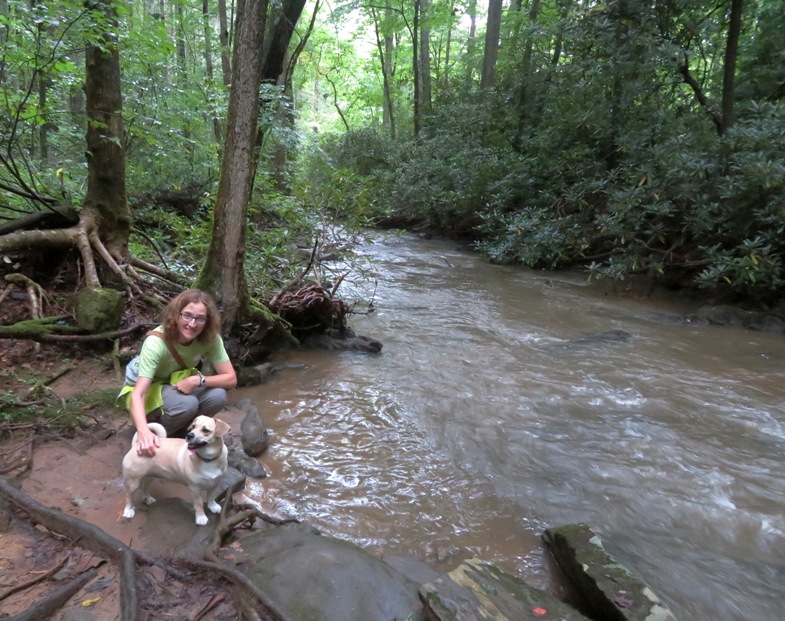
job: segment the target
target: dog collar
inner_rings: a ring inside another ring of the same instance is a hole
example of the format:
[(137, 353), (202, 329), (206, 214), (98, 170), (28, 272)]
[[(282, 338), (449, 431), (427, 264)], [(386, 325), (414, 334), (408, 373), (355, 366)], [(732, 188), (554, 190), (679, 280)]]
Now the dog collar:
[(204, 462), (211, 462), (217, 459), (220, 455), (218, 455), (212, 458), (206, 458), (202, 456), (196, 452), (192, 450), (189, 450), (190, 455), (198, 458)]

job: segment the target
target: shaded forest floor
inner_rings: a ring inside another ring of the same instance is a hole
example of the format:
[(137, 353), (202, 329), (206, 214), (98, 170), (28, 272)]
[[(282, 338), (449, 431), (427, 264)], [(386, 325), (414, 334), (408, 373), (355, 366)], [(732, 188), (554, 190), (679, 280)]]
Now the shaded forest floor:
[[(107, 404), (107, 396), (115, 395), (121, 383), (108, 352), (93, 352), (71, 346), (37, 345), (28, 341), (0, 340), (0, 394), (10, 392), (22, 400), (34, 378), (57, 378), (45, 386), (46, 401), (80, 399), (83, 394), (104, 395), (96, 404), (85, 406), (81, 426), (65, 431), (34, 420), (28, 425), (9, 425), (0, 406), (0, 473), (19, 483), (23, 492), (44, 505), (93, 524), (135, 550), (157, 556), (186, 545), (194, 533), (193, 518), (179, 513), (186, 505), (177, 501), (188, 491), (161, 483), (161, 508), (154, 513), (141, 510), (133, 521), (120, 519), (124, 498), (120, 463), (130, 444), (134, 426), (125, 410)], [(55, 621), (111, 621), (120, 618), (120, 595), (118, 570), (110, 563), (70, 540), (32, 523), (20, 512), (0, 502), (0, 619), (25, 611), (71, 581), (96, 572), (51, 618)], [(137, 580), (141, 586), (143, 618), (221, 621), (241, 618), (229, 593), (230, 585), (219, 577), (202, 572), (182, 571), (172, 572), (155, 565), (137, 567)], [(240, 411), (230, 409), (238, 419), (230, 422), (239, 433)]]

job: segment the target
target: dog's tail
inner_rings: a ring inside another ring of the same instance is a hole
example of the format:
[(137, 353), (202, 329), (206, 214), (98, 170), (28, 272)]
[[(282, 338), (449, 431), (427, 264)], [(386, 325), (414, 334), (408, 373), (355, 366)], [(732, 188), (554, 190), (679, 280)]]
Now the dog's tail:
[[(166, 438), (167, 434), (166, 430), (161, 424), (157, 423), (149, 423), (148, 426), (151, 431), (160, 438)], [(135, 433), (132, 440), (132, 445), (135, 445), (137, 443), (138, 435), (139, 434)]]

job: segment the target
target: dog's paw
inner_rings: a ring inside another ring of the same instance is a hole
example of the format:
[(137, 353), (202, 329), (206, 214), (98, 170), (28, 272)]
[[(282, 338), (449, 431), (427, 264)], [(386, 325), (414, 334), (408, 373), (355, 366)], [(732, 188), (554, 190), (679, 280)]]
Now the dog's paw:
[(207, 505), (208, 509), (213, 513), (220, 513), (222, 509), (220, 504), (214, 501), (207, 503)]
[(144, 499), (145, 504), (149, 506), (150, 505), (154, 504), (156, 501), (156, 499), (151, 496), (146, 496)]
[(208, 518), (205, 514), (200, 516), (196, 516), (195, 523), (200, 526), (208, 524)]
[(124, 510), (122, 515), (124, 518), (131, 519), (135, 516), (135, 509), (132, 507), (126, 507)]

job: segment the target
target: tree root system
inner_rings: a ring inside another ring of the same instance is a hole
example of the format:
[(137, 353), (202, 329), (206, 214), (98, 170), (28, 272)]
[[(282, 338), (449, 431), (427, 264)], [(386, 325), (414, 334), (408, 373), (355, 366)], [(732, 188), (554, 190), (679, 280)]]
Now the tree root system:
[[(246, 576), (236, 569), (219, 562), (215, 554), (222, 538), (237, 525), (252, 518), (265, 516), (247, 509), (234, 516), (228, 507), (231, 503), (231, 494), (227, 494), (224, 508), (205, 560), (161, 559), (132, 549), (94, 525), (45, 506), (18, 490), (11, 481), (0, 477), (0, 514), (11, 506), (26, 515), (29, 521), (44, 528), (68, 547), (78, 546), (109, 562), (116, 572), (119, 589), (121, 621), (140, 621), (148, 617), (147, 611), (162, 607), (160, 602), (148, 601), (150, 597), (155, 598), (155, 591), (144, 587), (150, 582), (149, 572), (156, 571), (177, 580), (200, 584), (212, 584), (215, 591), (202, 609), (191, 615), (195, 619), (200, 619), (217, 606), (224, 604), (226, 588), (220, 586), (221, 582), (231, 584), (236, 597), (235, 610), (242, 610), (246, 618), (268, 621), (289, 621), (288, 616), (282, 611)], [(17, 621), (47, 618), (66, 603), (96, 577), (96, 566), (86, 569), (32, 604), (28, 609), (10, 618)], [(62, 560), (37, 578), (22, 582), (0, 594), (0, 601), (52, 578), (66, 562)]]

